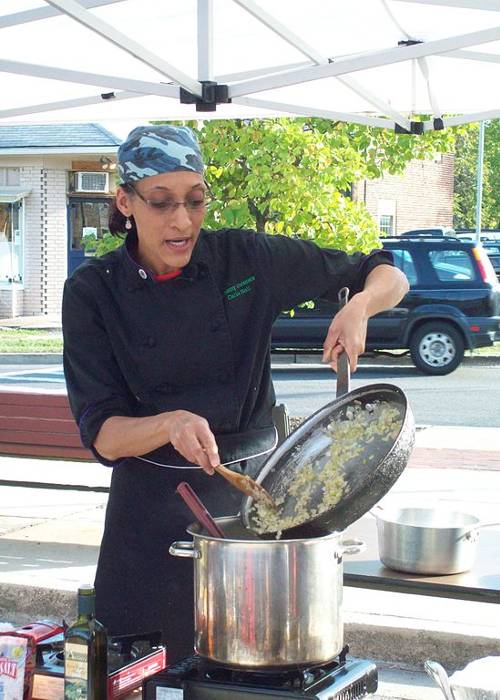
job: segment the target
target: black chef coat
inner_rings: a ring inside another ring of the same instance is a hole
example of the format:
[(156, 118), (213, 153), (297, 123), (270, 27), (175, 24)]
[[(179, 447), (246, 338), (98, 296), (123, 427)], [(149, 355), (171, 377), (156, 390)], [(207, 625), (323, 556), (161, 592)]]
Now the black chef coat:
[[(91, 258), (78, 268), (66, 282), (63, 301), (64, 367), (70, 404), (79, 425), (83, 444), (91, 449), (102, 424), (110, 415), (145, 416), (165, 411), (183, 409), (205, 417), (217, 439), (222, 463), (270, 448), (274, 437), (271, 414), (275, 398), (271, 380), (269, 342), (272, 324), (280, 311), (316, 297), (336, 299), (339, 288), (349, 286), (352, 295), (362, 289), (367, 275), (377, 264), (392, 264), (389, 252), (376, 251), (367, 256), (319, 248), (310, 242), (240, 230), (225, 230), (211, 232), (201, 231), (191, 259), (179, 276), (166, 282), (158, 282), (151, 271), (135, 262), (134, 239), (129, 237), (124, 246), (100, 258)], [(193, 651), (193, 606), (191, 562), (168, 556), (168, 546), (175, 540), (185, 538), (185, 526), (193, 519), (174, 491), (178, 482), (188, 480), (215, 516), (237, 513), (241, 497), (217, 476), (209, 477), (198, 468), (186, 468), (186, 462), (169, 444), (145, 456), (148, 460), (175, 468), (163, 468), (129, 457), (110, 463), (95, 453), (99, 460), (114, 467), (96, 579), (97, 615), (113, 635), (162, 629), (171, 661)]]
[[(336, 299), (339, 288), (349, 286), (352, 295), (362, 289), (367, 274), (379, 263), (392, 264), (389, 252), (379, 250), (368, 256), (321, 249), (309, 242), (239, 230), (201, 231), (191, 260), (180, 276), (161, 284), (149, 270), (134, 262), (132, 241), (103, 257), (87, 260), (66, 282), (63, 301), (64, 365), (69, 398), (85, 446), (91, 447), (104, 420), (113, 415), (144, 416), (181, 408), (205, 416), (220, 442), (222, 461), (230, 461), (238, 447), (245, 452), (247, 441), (268, 440), (274, 394), (270, 376), (269, 339), (272, 325), (279, 312), (316, 297)], [(170, 445), (149, 455), (170, 464), (186, 463)]]

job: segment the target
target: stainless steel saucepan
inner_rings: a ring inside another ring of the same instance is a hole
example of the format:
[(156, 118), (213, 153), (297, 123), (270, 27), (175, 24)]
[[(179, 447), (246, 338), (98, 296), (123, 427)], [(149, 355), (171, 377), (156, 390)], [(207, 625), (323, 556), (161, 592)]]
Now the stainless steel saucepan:
[(473, 514), (440, 507), (416, 507), (384, 508), (376, 507), (370, 513), (376, 517), (379, 553), (382, 563), (389, 568), (399, 571), (424, 575), (443, 575), (460, 573), (471, 569), (474, 563), (480, 529), (486, 527), (500, 525), (498, 522), (484, 522)]

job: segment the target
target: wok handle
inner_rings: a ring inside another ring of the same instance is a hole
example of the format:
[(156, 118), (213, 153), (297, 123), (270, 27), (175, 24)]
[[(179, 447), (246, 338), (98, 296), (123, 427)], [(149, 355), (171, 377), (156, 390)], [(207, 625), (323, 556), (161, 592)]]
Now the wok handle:
[[(336, 396), (338, 398), (350, 392), (350, 364), (348, 354), (344, 351), (337, 357), (337, 373)], [(338, 291), (339, 309), (342, 309), (347, 303), (349, 296), (349, 287), (343, 287)]]

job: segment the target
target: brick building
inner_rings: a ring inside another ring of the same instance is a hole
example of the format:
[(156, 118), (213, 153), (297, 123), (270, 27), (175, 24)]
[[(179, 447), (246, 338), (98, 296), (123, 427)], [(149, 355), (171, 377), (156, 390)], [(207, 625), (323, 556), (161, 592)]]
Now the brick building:
[(119, 139), (98, 124), (65, 124), (61, 125), (38, 125), (0, 126), (0, 318), (59, 313), (63, 285), (68, 274), (85, 256), (81, 237), (86, 234), (101, 236), (106, 229), (108, 208), (114, 189), (114, 170)]
[(403, 175), (384, 174), (380, 179), (362, 181), (353, 185), (352, 196), (355, 201), (364, 202), (368, 210), (377, 221), (381, 230), (387, 235), (398, 235), (407, 230), (418, 228), (426, 228), (439, 226), (453, 227), (454, 159), (454, 154), (437, 154), (433, 160), (414, 160), (409, 163)]

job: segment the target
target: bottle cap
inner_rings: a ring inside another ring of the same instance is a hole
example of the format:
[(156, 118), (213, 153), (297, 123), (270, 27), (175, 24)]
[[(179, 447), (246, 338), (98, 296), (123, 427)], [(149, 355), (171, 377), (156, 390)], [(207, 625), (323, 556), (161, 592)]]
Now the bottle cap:
[(78, 595), (87, 596), (91, 596), (95, 595), (95, 588), (93, 584), (81, 584), (78, 589)]
[(95, 589), (93, 585), (89, 584), (84, 584), (79, 586), (78, 590), (77, 605), (79, 615), (95, 615)]

